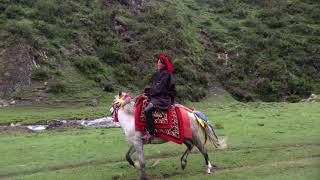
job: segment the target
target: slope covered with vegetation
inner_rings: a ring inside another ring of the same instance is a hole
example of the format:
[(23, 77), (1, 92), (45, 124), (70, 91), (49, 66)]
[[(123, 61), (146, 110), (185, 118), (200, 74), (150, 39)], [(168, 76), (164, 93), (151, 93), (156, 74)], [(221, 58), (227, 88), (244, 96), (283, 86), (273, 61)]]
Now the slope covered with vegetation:
[[(308, 96), (311, 92), (320, 93), (320, 4), (315, 1), (284, 0), (280, 1), (272, 0), (240, 1), (218, 0), (93, 0), (0, 0), (0, 82), (1, 86), (2, 96), (30, 100), (36, 97), (37, 102), (76, 102), (104, 96), (105, 92), (124, 88), (138, 93), (144, 87), (155, 70), (154, 55), (163, 52), (173, 59), (177, 84), (178, 96), (194, 100), (201, 99), (216, 86), (223, 87), (237, 99), (245, 101), (261, 100), (268, 101), (290, 100), (294, 101), (302, 97)], [(30, 76), (30, 83), (21, 83), (19, 79), (12, 79), (13, 73), (8, 73), (9, 66), (12, 72), (21, 69), (21, 64), (25, 65), (24, 71), (31, 71), (24, 76)], [(29, 57), (31, 63), (16, 63), (17, 48)], [(15, 82), (11, 87), (8, 82)]]

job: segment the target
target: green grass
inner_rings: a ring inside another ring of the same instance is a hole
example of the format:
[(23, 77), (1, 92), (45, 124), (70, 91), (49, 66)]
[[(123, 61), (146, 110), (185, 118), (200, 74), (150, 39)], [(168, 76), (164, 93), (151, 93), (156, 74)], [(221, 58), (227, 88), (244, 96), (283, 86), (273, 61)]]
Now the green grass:
[(76, 119), (95, 118), (105, 116), (109, 114), (109, 110), (107, 106), (92, 107), (84, 106), (76, 107), (69, 106), (65, 107), (6, 107), (0, 109), (0, 124), (4, 125), (5, 124), (20, 122), (24, 124), (46, 123), (46, 121), (56, 119)]
[[(62, 94), (55, 97), (54, 101), (59, 102), (60, 105), (48, 105), (47, 107), (39, 106), (26, 106), (16, 107), (14, 106), (4, 107), (0, 109), (0, 125), (6, 125), (11, 123), (15, 123), (19, 122), (23, 124), (28, 124), (45, 123), (49, 120), (58, 119), (91, 119), (99, 117), (107, 116), (110, 114), (109, 109), (113, 100), (113, 97), (118, 93), (107, 93), (103, 96), (99, 96), (99, 105), (96, 107), (84, 106), (82, 102), (73, 105), (63, 104), (68, 101), (73, 101), (68, 98), (68, 94)], [(227, 92), (221, 89), (217, 89), (215, 92), (215, 95), (210, 96), (206, 101), (195, 103), (190, 102), (186, 102), (186, 105), (196, 105), (198, 108), (203, 109), (207, 106), (219, 104), (228, 104), (236, 102)], [(90, 92), (88, 93), (86, 89), (82, 88), (77, 96), (80, 100), (87, 99), (86, 103), (89, 103), (92, 97)], [(76, 95), (71, 95), (69, 98), (73, 99)]]
[[(318, 170), (320, 166), (319, 159), (320, 146), (319, 142), (320, 124), (320, 103), (299, 103), (295, 104), (281, 103), (251, 103), (247, 104), (232, 102), (219, 104), (209, 99), (205, 102), (194, 104), (206, 114), (212, 123), (217, 125), (218, 134), (228, 138), (228, 150), (215, 150), (211, 144), (206, 146), (209, 151), (209, 156), (212, 162), (219, 167), (218, 171), (211, 175), (205, 175), (204, 159), (195, 148), (188, 159), (188, 167), (183, 171), (180, 167), (180, 157), (185, 150), (185, 146), (172, 143), (145, 147), (147, 159), (147, 173), (153, 179), (286, 179), (316, 179), (320, 176)], [(72, 128), (61, 131), (51, 131), (35, 133), (9, 133), (0, 135), (0, 178), (17, 179), (128, 179), (136, 179), (139, 175), (139, 171), (129, 166), (124, 157), (128, 146), (121, 129), (87, 128), (83, 129)], [(152, 161), (158, 158), (162, 159), (155, 169), (151, 167)]]

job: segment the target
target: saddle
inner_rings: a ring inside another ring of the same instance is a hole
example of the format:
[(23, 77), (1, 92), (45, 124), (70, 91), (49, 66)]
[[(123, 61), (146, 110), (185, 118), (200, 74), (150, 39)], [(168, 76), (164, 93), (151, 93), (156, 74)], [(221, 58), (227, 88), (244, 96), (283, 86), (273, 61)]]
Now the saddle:
[[(174, 107), (172, 104), (167, 110), (163, 109), (157, 109), (152, 113), (154, 121), (154, 128), (157, 129), (172, 128), (172, 119), (173, 115)], [(144, 111), (147, 106), (149, 102), (145, 96), (141, 103), (137, 105), (137, 109), (139, 109), (139, 111), (136, 117), (137, 122), (136, 123), (139, 127), (143, 127), (147, 125), (147, 121), (146, 116)]]
[[(157, 109), (153, 112), (155, 135), (156, 137), (160, 137), (179, 144), (183, 143), (185, 137), (191, 138), (192, 134), (191, 132), (190, 121), (187, 112), (182, 108), (171, 105), (167, 110)], [(137, 131), (143, 132), (145, 127), (147, 123), (146, 117), (144, 111), (148, 104), (148, 99), (144, 96), (139, 96), (136, 104), (135, 119), (135, 127)]]

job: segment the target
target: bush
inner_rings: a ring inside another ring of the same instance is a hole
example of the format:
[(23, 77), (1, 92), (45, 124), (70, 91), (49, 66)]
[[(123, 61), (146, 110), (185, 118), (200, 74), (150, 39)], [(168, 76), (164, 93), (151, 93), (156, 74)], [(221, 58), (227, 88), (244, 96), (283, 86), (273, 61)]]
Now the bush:
[(188, 95), (188, 91), (187, 88), (183, 85), (176, 85), (177, 97), (177, 98), (182, 100), (187, 97), (188, 97), (189, 93)]
[(245, 10), (237, 9), (239, 10), (235, 10), (233, 13), (233, 17), (235, 18), (242, 19), (248, 16), (248, 12), (244, 11)]
[(72, 12), (77, 10), (75, 6), (74, 8), (72, 3), (68, 1), (54, 0), (38, 0), (35, 4), (35, 9), (36, 7), (35, 14), (36, 18), (49, 22), (53, 23), (56, 22), (59, 17), (61, 17), (68, 18)]
[(10, 1), (1, 1), (0, 6), (0, 12), (5, 12), (5, 11), (9, 6)]
[(49, 38), (53, 38), (54, 36), (58, 34), (59, 30), (60, 29), (55, 26), (50, 24), (49, 24), (43, 21), (38, 21), (35, 23), (35, 27), (41, 32), (41, 34)]
[(268, 18), (263, 20), (263, 22), (269, 26), (271, 28), (279, 28), (285, 26), (285, 22), (280, 19), (279, 17), (273, 17), (275, 16)]
[(54, 82), (49, 84), (49, 88), (48, 92), (58, 94), (58, 93), (62, 93), (66, 92), (66, 83), (65, 83), (61, 81), (57, 82)]
[(62, 75), (61, 71), (53, 69), (46, 68), (49, 66), (45, 67), (36, 67), (32, 69), (32, 79), (40, 81), (49, 79), (55, 77), (53, 76), (57, 77), (61, 77)]
[(27, 40), (32, 38), (33, 30), (33, 23), (31, 21), (24, 19), (20, 21), (9, 21), (6, 25), (5, 29), (13, 35), (17, 37), (27, 39)]
[(260, 23), (260, 21), (258, 19), (254, 18), (251, 18), (247, 19), (244, 23), (244, 25), (247, 27), (251, 27), (252, 28), (257, 27)]
[(99, 60), (98, 58), (91, 56), (87, 56), (81, 57), (79, 56), (74, 59), (75, 65), (80, 71), (86, 74), (90, 74), (103, 73), (104, 71), (103, 67), (102, 69), (102, 64)]
[(91, 56), (86, 56), (82, 57), (78, 56), (73, 59), (75, 65), (81, 72), (85, 74), (91, 79), (97, 82), (102, 82), (107, 79), (106, 72), (106, 71), (102, 64), (97, 57)]
[(37, 67), (38, 68), (33, 68), (32, 73), (32, 78), (35, 80), (46, 80), (50, 78), (50, 72), (47, 70), (43, 68)]
[(115, 89), (114, 88), (113, 84), (109, 82), (105, 81), (104, 83), (103, 81), (103, 90), (107, 92), (114, 92)]
[(299, 102), (301, 99), (302, 98), (297, 95), (290, 95), (287, 99), (288, 102), (295, 103)]
[(102, 47), (98, 49), (98, 54), (101, 59), (106, 63), (111, 64), (115, 64), (126, 63), (129, 61), (129, 57), (127, 53), (124, 51), (126, 50), (123, 46), (119, 45), (118, 45), (114, 47)]
[(19, 6), (15, 5), (9, 5), (6, 9), (4, 13), (5, 13), (6, 17), (10, 19), (15, 19), (23, 15), (24, 15), (23, 9)]

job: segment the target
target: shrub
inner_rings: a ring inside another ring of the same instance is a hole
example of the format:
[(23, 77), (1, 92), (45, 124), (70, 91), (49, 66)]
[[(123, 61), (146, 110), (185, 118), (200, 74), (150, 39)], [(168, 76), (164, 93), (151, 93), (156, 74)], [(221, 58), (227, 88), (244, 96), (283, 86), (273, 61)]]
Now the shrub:
[(37, 21), (36, 23), (35, 21), (35, 26), (41, 33), (43, 35), (49, 38), (53, 38), (57, 33), (58, 35), (59, 30), (56, 26), (49, 24), (43, 21)]
[(307, 12), (312, 19), (316, 22), (319, 22), (320, 16), (320, 6), (318, 5), (319, 6), (314, 6), (311, 10)]
[(247, 19), (244, 23), (244, 25), (247, 27), (252, 27), (250, 28), (257, 27), (260, 23), (260, 21), (258, 19), (254, 18), (251, 18)]
[(47, 70), (43, 68), (37, 67), (38, 68), (33, 68), (32, 73), (32, 78), (35, 80), (46, 80), (50, 78), (50, 72)]
[(9, 21), (6, 25), (5, 29), (12, 34), (17, 37), (20, 37), (26, 39), (30, 39), (32, 38), (33, 28), (33, 23), (31, 21), (24, 19), (20, 21)]
[(99, 60), (98, 58), (91, 56), (86, 56), (82, 57), (78, 56), (79, 57), (74, 58), (74, 62), (76, 67), (82, 72), (86, 74), (90, 74), (103, 73), (104, 71), (103, 67), (102, 69), (102, 64)]
[(86, 56), (82, 57), (78, 56), (73, 59), (75, 66), (90, 79), (91, 79), (97, 82), (101, 83), (107, 80), (108, 79), (107, 76), (106, 71), (103, 65), (97, 57), (91, 56)]
[(39, 1), (35, 2), (35, 17), (42, 20), (49, 22), (55, 22), (57, 17), (59, 16), (58, 11), (59, 13), (59, 3), (55, 3), (57, 2), (53, 0), (42, 1), (44, 0), (37, 0)]
[(35, 2), (35, 14), (36, 18), (49, 22), (56, 22), (59, 17), (61, 17), (68, 18), (72, 12), (77, 10), (70, 1), (52, 0), (37, 0), (39, 1)]
[(270, 81), (268, 78), (261, 78), (263, 79), (259, 79), (256, 86), (256, 90), (257, 90), (259, 94), (264, 95), (272, 94), (273, 93), (273, 89)]
[(54, 82), (49, 84), (49, 88), (48, 92), (56, 94), (61, 93), (67, 92), (66, 91), (66, 83), (61, 81), (57, 81), (59, 82)]
[(5, 11), (9, 6), (10, 1), (1, 1), (0, 6), (0, 12), (5, 12)]
[(14, 19), (19, 17), (23, 15), (24, 15), (23, 9), (19, 6), (15, 5), (9, 5), (6, 9), (4, 13), (5, 13), (6, 17), (10, 19)]
[(199, 101), (206, 96), (206, 91), (202, 88), (200, 88), (196, 86), (195, 86), (191, 88), (190, 91), (191, 96), (190, 99), (191, 101), (195, 101), (197, 102)]
[(188, 97), (189, 93), (188, 95), (188, 92), (187, 88), (183, 85), (176, 85), (177, 97), (179, 99), (184, 100), (182, 99)]
[(235, 18), (242, 19), (248, 16), (248, 12), (244, 11), (245, 10), (237, 9), (239, 10), (235, 10), (233, 13), (233, 17)]
[(273, 16), (273, 17), (268, 18), (262, 21), (269, 26), (271, 28), (279, 28), (285, 26), (285, 22), (283, 21), (278, 17)]
[(295, 103), (299, 102), (301, 99), (302, 98), (297, 95), (290, 95), (287, 99), (288, 102)]
[(125, 52), (125, 48), (119, 44), (119, 45), (112, 47), (102, 47), (98, 49), (98, 54), (101, 59), (106, 63), (111, 64), (117, 64), (124, 63), (128, 62), (129, 58), (128, 54)]
[(103, 90), (107, 92), (114, 92), (115, 89), (114, 88), (113, 84), (107, 81), (103, 82), (102, 86), (103, 84)]

